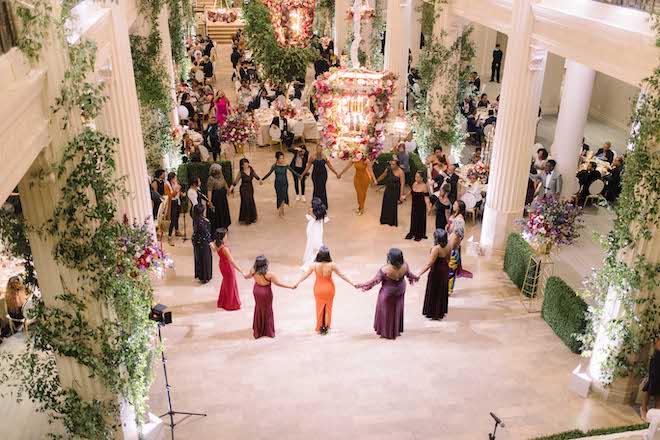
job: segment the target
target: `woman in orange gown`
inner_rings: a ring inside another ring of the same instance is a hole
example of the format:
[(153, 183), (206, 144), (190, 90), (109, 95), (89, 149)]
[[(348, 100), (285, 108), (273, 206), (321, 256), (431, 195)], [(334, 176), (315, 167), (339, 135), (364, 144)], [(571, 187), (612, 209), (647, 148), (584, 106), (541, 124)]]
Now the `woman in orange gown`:
[(294, 289), (314, 272), (316, 276), (314, 288), (314, 295), (316, 302), (316, 316), (317, 320), (316, 331), (326, 335), (330, 328), (332, 316), (332, 309), (335, 292), (335, 285), (332, 276), (333, 272), (349, 284), (355, 286), (353, 282), (340, 271), (337, 265), (333, 262), (327, 247), (322, 246), (319, 251), (314, 262), (298, 282), (294, 285)]
[(353, 159), (349, 161), (346, 167), (338, 174), (339, 179), (351, 166), (355, 166), (354, 185), (356, 191), (358, 206), (355, 212), (359, 215), (362, 215), (367, 194), (368, 188), (371, 182), (376, 180), (375, 175), (374, 177), (371, 161), (360, 154)]

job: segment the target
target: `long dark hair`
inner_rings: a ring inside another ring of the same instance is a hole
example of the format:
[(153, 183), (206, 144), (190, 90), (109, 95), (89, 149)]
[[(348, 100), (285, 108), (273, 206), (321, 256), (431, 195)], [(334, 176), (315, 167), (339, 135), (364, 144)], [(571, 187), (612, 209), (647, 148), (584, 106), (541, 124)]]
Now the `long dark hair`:
[(260, 255), (256, 257), (253, 267), (255, 273), (262, 275), (264, 275), (268, 272), (269, 263), (268, 259), (263, 255)]
[(332, 262), (332, 260), (329, 249), (325, 246), (322, 246), (319, 250), (315, 259), (315, 262)]
[(315, 196), (312, 200), (311, 206), (312, 208), (312, 212), (316, 220), (322, 220), (326, 217), (327, 211), (327, 210), (320, 198), (316, 197)]
[(455, 212), (453, 213), (455, 216), (459, 214), (465, 217), (466, 210), (466, 206), (464, 201), (460, 200), (457, 200), (456, 202), (458, 206), (458, 212)]
[(204, 218), (204, 206), (201, 202), (193, 207), (193, 211), (192, 212), (193, 216), (194, 226), (197, 226)]
[(387, 263), (397, 268), (402, 267), (405, 262), (404, 259), (403, 253), (400, 249), (396, 248), (392, 248), (388, 251), (387, 258)]
[(174, 172), (170, 172), (167, 177), (167, 181), (169, 182), (173, 182), (171, 181), (176, 177), (176, 173)]
[(434, 235), (434, 244), (443, 247), (447, 246), (448, 242), (447, 232), (444, 229), (439, 228), (435, 230)]
[(218, 248), (222, 246), (223, 244), (224, 239), (227, 234), (228, 230), (225, 228), (217, 228), (214, 234), (214, 240), (215, 244)]

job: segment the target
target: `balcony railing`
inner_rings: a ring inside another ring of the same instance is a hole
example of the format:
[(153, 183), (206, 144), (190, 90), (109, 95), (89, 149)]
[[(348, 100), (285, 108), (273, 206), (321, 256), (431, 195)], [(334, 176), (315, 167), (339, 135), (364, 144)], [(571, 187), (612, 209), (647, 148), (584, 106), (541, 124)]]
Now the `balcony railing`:
[(7, 0), (0, 0), (0, 54), (4, 54), (16, 45), (16, 30), (13, 11), (10, 2)]
[(603, 3), (625, 7), (645, 11), (651, 13), (657, 12), (660, 13), (660, 0), (594, 0)]

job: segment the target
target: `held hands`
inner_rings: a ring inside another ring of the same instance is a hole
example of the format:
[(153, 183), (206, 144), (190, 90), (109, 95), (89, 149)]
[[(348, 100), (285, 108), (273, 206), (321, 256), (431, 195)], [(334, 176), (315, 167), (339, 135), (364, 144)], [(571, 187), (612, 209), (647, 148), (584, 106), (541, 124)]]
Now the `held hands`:
[(259, 180), (259, 184), (262, 185), (263, 185), (263, 181), (261, 180)]

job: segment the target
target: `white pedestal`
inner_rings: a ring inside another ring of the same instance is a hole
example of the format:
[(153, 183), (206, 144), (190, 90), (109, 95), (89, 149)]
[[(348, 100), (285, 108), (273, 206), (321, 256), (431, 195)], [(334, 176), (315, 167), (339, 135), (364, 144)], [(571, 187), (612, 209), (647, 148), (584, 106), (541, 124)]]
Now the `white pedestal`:
[(153, 414), (149, 412), (149, 421), (142, 426), (140, 430), (140, 439), (145, 440), (165, 440), (167, 433), (166, 426), (163, 421)]
[(581, 397), (585, 398), (588, 396), (591, 384), (591, 378), (587, 373), (581, 372), (581, 363), (573, 371), (571, 381), (569, 385), (569, 390)]

